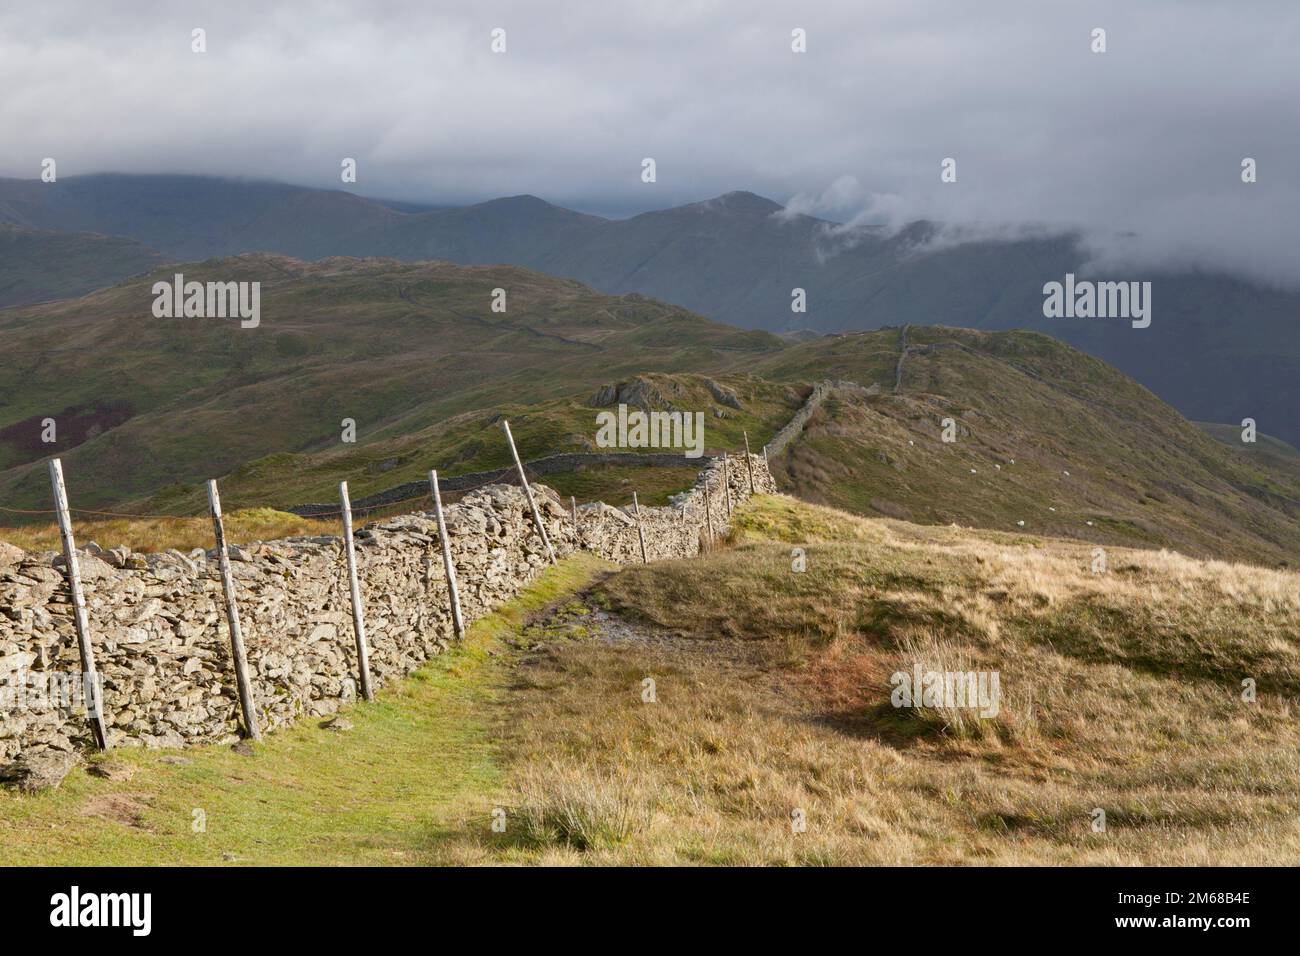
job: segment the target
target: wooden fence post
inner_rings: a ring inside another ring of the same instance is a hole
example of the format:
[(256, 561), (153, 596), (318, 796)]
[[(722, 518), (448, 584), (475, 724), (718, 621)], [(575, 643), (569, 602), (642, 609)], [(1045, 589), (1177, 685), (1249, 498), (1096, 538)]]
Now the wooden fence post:
[(449, 591), (454, 632), (457, 639), (464, 639), (464, 626), (455, 573), (443, 512), (436, 470), (430, 470), (429, 479), (434, 501), (436, 518), (444, 565)]
[(519, 476), (539, 534), (553, 566), (557, 563), (556, 557), (526, 477), (525, 471), (515, 445), (507, 420), (503, 419), (502, 422), (512, 455), (517, 467)]
[(633, 490), (633, 502), (641, 553), (643, 560), (643, 564), (648, 564), (648, 560), (645, 541), (637, 496), (636, 492)]
[(751, 497), (755, 492), (752, 461), (751, 457), (749, 444), (746, 432), (743, 432), (744, 438), (746, 457), (746, 462), (748, 470), (749, 486)]
[(575, 541), (580, 547), (581, 541), (580, 528), (576, 506), (576, 497), (571, 496), (571, 512), (575, 536)]
[(347, 482), (343, 480), (340, 484), (340, 493), (344, 538), (344, 544), (349, 581), (351, 605), (358, 662), (361, 696), (367, 701), (373, 701), (364, 618), (364, 611), (357, 572), (351, 508)]
[(87, 715), (97, 746), (103, 750), (110, 749), (103, 709), (102, 691), (95, 664), (87, 611), (82, 590), (79, 563), (75, 544), (60, 459), (50, 459), (49, 472), (52, 483), (74, 614), (82, 667), (82, 688), (85, 695)]
[(723, 479), (726, 516), (731, 517), (732, 509), (729, 481), (728, 457), (726, 451), (723, 454)]
[(704, 488), (705, 492), (706, 518), (708, 533), (708, 539), (711, 547), (714, 542), (714, 534), (711, 509), (710, 486), (710, 482), (706, 479)]
[(224, 588), (233, 659), (243, 720), (248, 735), (255, 740), (261, 740), (252, 687), (249, 679), (236, 599), (225, 536), (217, 484), (215, 480), (209, 480), (207, 486), (210, 510), (212, 518), (220, 571)]

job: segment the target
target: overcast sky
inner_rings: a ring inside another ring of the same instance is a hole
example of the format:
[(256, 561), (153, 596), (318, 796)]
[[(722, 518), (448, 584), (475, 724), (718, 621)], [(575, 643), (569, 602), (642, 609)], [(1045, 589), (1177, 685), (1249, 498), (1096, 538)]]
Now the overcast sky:
[[(745, 188), (835, 220), (900, 222), (925, 217), (994, 232), (1042, 223), (1079, 226), (1108, 254), (1134, 266), (1152, 259), (1235, 270), (1300, 286), (1300, 4), (1292, 0), (1129, 0), (1085, 3), (1068, 0), (835, 0), (831, 2), (554, 0), (345, 0), (307, 3), (45, 0), (0, 8), (0, 176), (36, 178), (43, 157), (55, 157), (60, 178), (99, 171), (182, 172), (267, 178), (431, 203), (462, 203), (525, 192), (587, 211), (627, 215)], [(341, 158), (357, 158), (359, 182), (345, 188), (338, 180)], [(1258, 183), (1241, 183), (1242, 157), (1258, 160)], [(957, 159), (957, 183), (940, 184), (940, 161)], [(207, 53), (190, 52), (194, 27), (207, 30)], [(657, 160), (657, 183), (640, 182), (644, 157)], [(807, 30), (807, 53), (791, 52), (792, 29)], [(1091, 52), (1091, 31), (1106, 29), (1107, 53)], [(506, 30), (506, 53), (490, 51), (492, 29)]]

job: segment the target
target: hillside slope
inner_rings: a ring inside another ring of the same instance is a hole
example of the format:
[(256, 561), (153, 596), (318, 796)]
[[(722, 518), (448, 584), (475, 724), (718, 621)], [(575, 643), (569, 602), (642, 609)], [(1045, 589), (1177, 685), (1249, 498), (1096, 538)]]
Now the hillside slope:
[(161, 254), (136, 241), (118, 236), (33, 230), (0, 224), (0, 308), (81, 296), (130, 276), (146, 273), (166, 261)]
[[(664, 505), (670, 495), (693, 485), (702, 463), (686, 457), (681, 449), (662, 450), (672, 465), (639, 465), (637, 451), (651, 455), (657, 450), (605, 448), (596, 444), (596, 413), (613, 410), (620, 396), (631, 401), (631, 408), (696, 411), (704, 413), (703, 455), (741, 450), (746, 432), (756, 440), (772, 433), (789, 419), (799, 405), (795, 390), (754, 376), (647, 373), (571, 396), (528, 404), (512, 402), (458, 415), (409, 432), (393, 427), (365, 442), (300, 453), (277, 453), (242, 464), (222, 479), (223, 498), (247, 507), (268, 506), (283, 509), (318, 501), (337, 508), (338, 481), (348, 480), (354, 508), (368, 495), (411, 485), (402, 495), (423, 495), (427, 490), (428, 469), (437, 466), (447, 501), (459, 497), (451, 478), (507, 469), (501, 480), (514, 483), (514, 467), (500, 423), (507, 418), (521, 458), (528, 463), (556, 456), (615, 453), (628, 461), (579, 465), (541, 475), (546, 484), (583, 502), (601, 500), (613, 505), (630, 505), (635, 490), (642, 505)], [(160, 491), (141, 506), (148, 511), (201, 513), (206, 507), (206, 491), (199, 483), (181, 483)], [(597, 401), (617, 389), (606, 402)]]
[[(704, 412), (706, 452), (737, 450), (746, 431), (756, 451), (790, 419), (813, 383), (834, 378), (877, 388), (837, 390), (773, 464), (784, 491), (865, 514), (1045, 533), (1276, 564), (1294, 564), (1300, 552), (1300, 459), (1245, 454), (1209, 437), (1141, 387), (1105, 364), (1041, 334), (910, 327), (897, 391), (904, 333), (897, 329), (788, 343), (766, 333), (738, 331), (642, 296), (608, 297), (575, 283), (513, 268), (331, 258), (313, 264), (269, 255), (180, 266), (188, 278), (254, 279), (263, 282), (261, 325), (243, 330), (235, 320), (153, 318), (150, 286), (172, 267), (74, 301), (0, 312), (0, 347), (11, 360), (0, 372), (0, 507), (47, 508), (49, 484), (40, 460), (55, 451), (64, 458), (77, 507), (173, 515), (203, 512), (202, 479), (221, 476), (230, 507), (287, 507), (336, 500), (338, 480), (349, 480), (355, 498), (423, 480), (432, 466), (448, 477), (510, 465), (499, 419), (510, 417), (524, 459), (595, 450), (596, 412), (621, 399), (646, 409)], [(624, 503), (635, 489), (653, 504), (691, 483), (690, 461), (677, 470), (603, 465), (549, 477), (563, 493)], [(60, 439), (51, 447), (40, 440), (45, 416), (57, 419)], [(494, 288), (507, 290), (507, 312), (490, 311)], [(342, 442), (343, 419), (356, 420), (356, 443)], [(952, 418), (954, 443), (942, 441), (943, 418)]]
[[(95, 175), (63, 178), (55, 183), (0, 178), (0, 222), (32, 229), (99, 233), (133, 238), (180, 262), (266, 250), (315, 258), (348, 252), (338, 247), (339, 239), (403, 219), (403, 214), (384, 205), (343, 192), (303, 188), (286, 184), (180, 175)], [(314, 251), (303, 246), (314, 239), (318, 244)]]
[[(775, 336), (720, 326), (675, 307), (637, 297), (606, 297), (578, 284), (508, 267), (468, 268), (441, 263), (406, 265), (390, 261), (324, 260), (311, 264), (272, 256), (247, 256), (180, 267), (188, 280), (261, 281), (261, 324), (246, 330), (234, 319), (157, 319), (152, 314), (152, 282), (171, 279), (171, 267), (78, 300), (0, 313), (0, 350), (8, 359), (0, 372), (0, 499), (11, 508), (48, 499), (45, 473), (30, 464), (55, 451), (63, 455), (82, 507), (94, 507), (154, 492), (166, 484), (220, 475), (267, 454), (341, 448), (342, 419), (355, 419), (358, 444), (413, 433), (465, 411), (535, 403), (580, 391), (584, 399), (600, 386), (640, 371), (723, 370), (748, 355), (780, 348)], [(41, 442), (41, 420), (49, 415), (64, 427), (54, 446)], [(507, 289), (507, 313), (492, 312), (493, 288)]]
[[(1045, 336), (1026, 332), (988, 332), (915, 326), (909, 330), (900, 389), (895, 393), (902, 331), (892, 330), (808, 342), (755, 362), (754, 372), (781, 377), (806, 374), (887, 383), (880, 395), (868, 396), (848, 389), (834, 393), (772, 467), (781, 487), (804, 498), (871, 515), (1076, 537), (1105, 543), (1147, 547), (1172, 547), (1190, 553), (1294, 565), (1300, 562), (1300, 462), (1252, 457), (1212, 439), (1140, 386), (1103, 363)], [(951, 442), (944, 441), (944, 419), (952, 419)]]

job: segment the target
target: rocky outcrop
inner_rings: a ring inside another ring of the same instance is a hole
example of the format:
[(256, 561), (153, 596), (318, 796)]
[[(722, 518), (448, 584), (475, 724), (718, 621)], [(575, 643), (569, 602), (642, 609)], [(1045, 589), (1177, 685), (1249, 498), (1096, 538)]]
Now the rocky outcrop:
[[(238, 709), (218, 565), (212, 552), (146, 554), (88, 547), (79, 557), (110, 739), (113, 746), (176, 747), (191, 743), (237, 740)], [(304, 716), (328, 717), (356, 697), (356, 659), (341, 539), (321, 535), (248, 544), (230, 549), (252, 685), (263, 730), (274, 730)], [(60, 554), (0, 549), (0, 763), (22, 755), (25, 762), (59, 766), (91, 741), (81, 703), (80, 664), (74, 621)], [(359, 572), (365, 604), (372, 679), (376, 686), (409, 673), (451, 643), (452, 631), (436, 524), (432, 514), (419, 512), (379, 521), (356, 532)], [(483, 616), (523, 588), (549, 562), (520, 488), (493, 484), (468, 494), (444, 512), (467, 623)], [(584, 549), (618, 562), (641, 560), (636, 521), (627, 510), (598, 503), (580, 507), (576, 528), (569, 509), (549, 487), (533, 486), (550, 540), (560, 556)], [(698, 554), (706, 525), (704, 485), (710, 482), (714, 530), (727, 527), (719, 461), (707, 462), (695, 486), (664, 508), (643, 507), (640, 514), (650, 561)], [(749, 481), (743, 460), (736, 458), (728, 473), (733, 504), (749, 496)], [(752, 456), (756, 492), (775, 490), (762, 456)]]
[(743, 410), (743, 405), (734, 391), (711, 379), (706, 379), (706, 386), (715, 399), (721, 404), (739, 410)]
[(57, 788), (80, 759), (75, 753), (42, 748), (34, 748), (7, 767), (0, 768), (0, 784), (25, 792), (35, 792)]
[(638, 408), (646, 412), (656, 409), (672, 410), (676, 408), (671, 399), (671, 395), (664, 392), (665, 387), (672, 395), (680, 395), (683, 387), (677, 382), (658, 382), (643, 376), (636, 376), (632, 380), (612, 385), (603, 386), (586, 404), (591, 407), (606, 407), (618, 404), (624, 404)]

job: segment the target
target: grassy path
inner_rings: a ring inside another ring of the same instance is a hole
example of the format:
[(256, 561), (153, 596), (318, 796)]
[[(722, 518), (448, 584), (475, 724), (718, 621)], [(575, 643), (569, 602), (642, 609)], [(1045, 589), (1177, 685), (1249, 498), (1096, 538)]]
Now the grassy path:
[(447, 862), (468, 831), (488, 830), (494, 798), (504, 783), (497, 727), (502, 672), (495, 651), (502, 639), (522, 628), (529, 617), (590, 581), (604, 565), (584, 555), (547, 571), (517, 599), (474, 625), (462, 646), (431, 661), (410, 678), (382, 689), (376, 703), (358, 706), (344, 715), (353, 728), (343, 731), (325, 730), (314, 719), (270, 736), (248, 756), (219, 745), (172, 752), (118, 751), (111, 758), (131, 779), (102, 779), (78, 767), (56, 791), (32, 796), (0, 791), (0, 865), (295, 864), (423, 864)]

